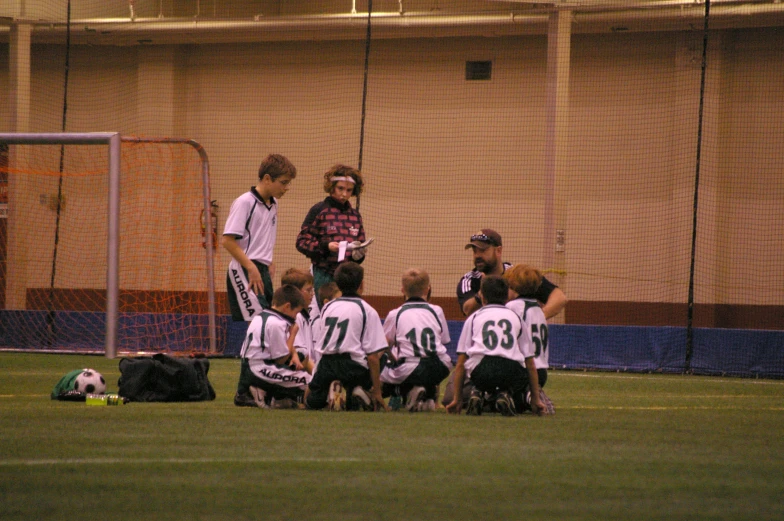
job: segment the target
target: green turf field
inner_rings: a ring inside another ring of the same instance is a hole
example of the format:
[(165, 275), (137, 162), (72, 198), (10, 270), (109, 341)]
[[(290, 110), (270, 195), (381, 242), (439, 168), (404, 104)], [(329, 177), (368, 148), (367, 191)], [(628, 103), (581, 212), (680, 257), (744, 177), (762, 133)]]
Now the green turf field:
[(0, 353), (0, 517), (2, 521), (56, 519), (93, 520), (367, 520), (630, 519), (681, 519), (784, 520), (784, 381), (552, 371), (546, 389), (558, 408), (556, 417), (451, 416), (444, 413), (338, 413), (299, 411), (267, 411), (233, 406), (232, 399), (240, 362), (232, 359), (212, 359), (209, 376), (218, 396), (214, 402), (159, 404), (134, 403), (116, 407), (98, 407), (49, 400), (50, 388), (69, 370), (91, 366), (104, 374), (111, 390), (117, 390), (118, 361), (86, 356)]

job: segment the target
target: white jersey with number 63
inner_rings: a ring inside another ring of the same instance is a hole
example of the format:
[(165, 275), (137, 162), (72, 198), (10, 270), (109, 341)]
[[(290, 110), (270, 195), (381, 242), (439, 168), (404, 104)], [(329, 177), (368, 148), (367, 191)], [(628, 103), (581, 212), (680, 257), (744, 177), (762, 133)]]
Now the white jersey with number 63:
[(502, 305), (496, 304), (490, 304), (481, 308), (468, 317), (465, 322), (458, 342), (457, 353), (467, 355), (468, 359), (465, 364), (466, 372), (469, 377), (474, 368), (479, 364), (484, 356), (495, 356), (514, 360), (524, 366), (526, 358), (534, 357), (534, 348), (530, 336), (519, 315), (512, 310)]

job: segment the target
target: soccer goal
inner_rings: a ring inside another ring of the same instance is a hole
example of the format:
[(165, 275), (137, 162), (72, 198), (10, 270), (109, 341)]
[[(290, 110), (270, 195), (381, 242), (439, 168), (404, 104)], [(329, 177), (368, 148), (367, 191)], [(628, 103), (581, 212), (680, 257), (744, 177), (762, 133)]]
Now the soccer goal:
[(214, 354), (219, 352), (214, 283), (215, 227), (210, 199), (209, 164), (204, 148), (193, 140), (173, 138), (141, 138), (108, 133), (0, 134), (0, 348), (65, 352), (104, 352), (110, 359), (121, 353), (173, 352)]

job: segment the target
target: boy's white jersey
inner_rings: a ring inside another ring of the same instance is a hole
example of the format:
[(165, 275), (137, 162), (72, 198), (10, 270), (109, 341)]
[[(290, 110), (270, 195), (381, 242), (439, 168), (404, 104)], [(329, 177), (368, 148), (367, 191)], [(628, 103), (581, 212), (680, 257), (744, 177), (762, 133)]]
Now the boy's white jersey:
[(324, 355), (343, 354), (349, 354), (351, 359), (367, 368), (367, 355), (380, 351), (388, 347), (379, 315), (368, 303), (358, 297), (340, 297), (326, 304), (321, 311), (321, 329), (319, 337), (316, 341), (316, 350), (320, 357)]
[(313, 358), (314, 345), (313, 338), (313, 322), (315, 317), (309, 313), (307, 317), (302, 313), (298, 313), (296, 317), (296, 324), (298, 328), (294, 341), (294, 346), (296, 350), (312, 360)]
[(387, 341), (392, 348), (392, 353), (397, 361), (412, 359), (417, 362), (419, 358), (435, 355), (447, 364), (452, 365), (445, 346), (451, 342), (443, 309), (439, 306), (428, 303), (420, 299), (406, 301), (402, 306), (390, 311), (383, 324), (385, 334)]
[(266, 204), (254, 187), (233, 201), (225, 225), (223, 235), (230, 235), (235, 237), (238, 244), (249, 258), (269, 266), (272, 261), (277, 231), (277, 204), (274, 198), (270, 198), (270, 205)]
[(317, 343), (321, 335), (322, 329), (321, 313), (318, 307), (316, 306), (312, 313), (310, 322), (311, 326), (312, 347), (311, 352), (311, 360), (316, 365), (319, 360), (321, 355)]
[(287, 341), (293, 320), (286, 316), (272, 309), (264, 309), (260, 314), (253, 318), (249, 325), (240, 353), (241, 358), (246, 358), (250, 360), (273, 360), (289, 355)]
[(534, 356), (533, 344), (520, 316), (512, 310), (500, 304), (487, 304), (469, 316), (465, 321), (457, 347), (457, 354), (466, 354), (468, 358), (465, 364), (466, 374), (470, 377), (473, 370), (481, 361), (484, 356), (495, 356), (514, 360), (524, 366), (526, 359)]
[(520, 297), (510, 301), (505, 305), (521, 317), (524, 325), (528, 330), (529, 334), (534, 345), (535, 359), (534, 358), (537, 369), (545, 369), (549, 368), (549, 351), (548, 347), (549, 337), (549, 331), (546, 319), (543, 311), (538, 302), (534, 299), (528, 299)]

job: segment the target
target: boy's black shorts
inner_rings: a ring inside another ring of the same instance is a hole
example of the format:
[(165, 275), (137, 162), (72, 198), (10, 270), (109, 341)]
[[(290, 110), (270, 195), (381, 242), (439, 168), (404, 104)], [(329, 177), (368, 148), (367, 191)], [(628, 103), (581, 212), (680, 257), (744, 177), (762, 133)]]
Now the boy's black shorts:
[(303, 397), (304, 391), (301, 387), (286, 387), (281, 385), (277, 385), (257, 376), (252, 372), (248, 359), (242, 358), (241, 363), (240, 377), (238, 383), (237, 392), (240, 394), (248, 393), (251, 386), (259, 388), (265, 391), (267, 396), (268, 401), (272, 398), (279, 400), (287, 398), (298, 400)]
[[(246, 269), (242, 266), (242, 281), (233, 281), (230, 273), (227, 273), (227, 298), (233, 322), (234, 321), (250, 321), (251, 318), (246, 318), (241, 307), (242, 305), (242, 291), (248, 291), (244, 286), (247, 284), (248, 274)], [(260, 273), (264, 287), (263, 294), (256, 295), (261, 308), (270, 308), (274, 292), (272, 280), (269, 271), (269, 267), (262, 263), (256, 261), (252, 261), (258, 269)], [(262, 309), (254, 309), (255, 314), (259, 314)], [(240, 282), (242, 283), (242, 287), (239, 287)], [(231, 265), (229, 271), (231, 271)]]
[(470, 379), (478, 390), (493, 394), (499, 391), (505, 391), (509, 393), (514, 401), (516, 409), (521, 413), (525, 398), (525, 392), (529, 382), (527, 370), (520, 363), (510, 359), (492, 356), (485, 356), (472, 372)]
[[(435, 399), (438, 387), (443, 380), (449, 376), (450, 370), (437, 356), (430, 356), (421, 358), (419, 363), (412, 373), (399, 385), (400, 393), (404, 397), (414, 386), (422, 386), (426, 388), (425, 399)], [(382, 385), (382, 393), (384, 397), (391, 396), (398, 385), (386, 383)]]
[(341, 382), (348, 396), (355, 387), (360, 386), (369, 391), (372, 385), (369, 369), (356, 362), (347, 354), (337, 354), (335, 355), (324, 355), (319, 361), (312, 379), (309, 385), (309, 394), (306, 400), (306, 404), (309, 409), (323, 409), (327, 404), (330, 382), (337, 380)]

